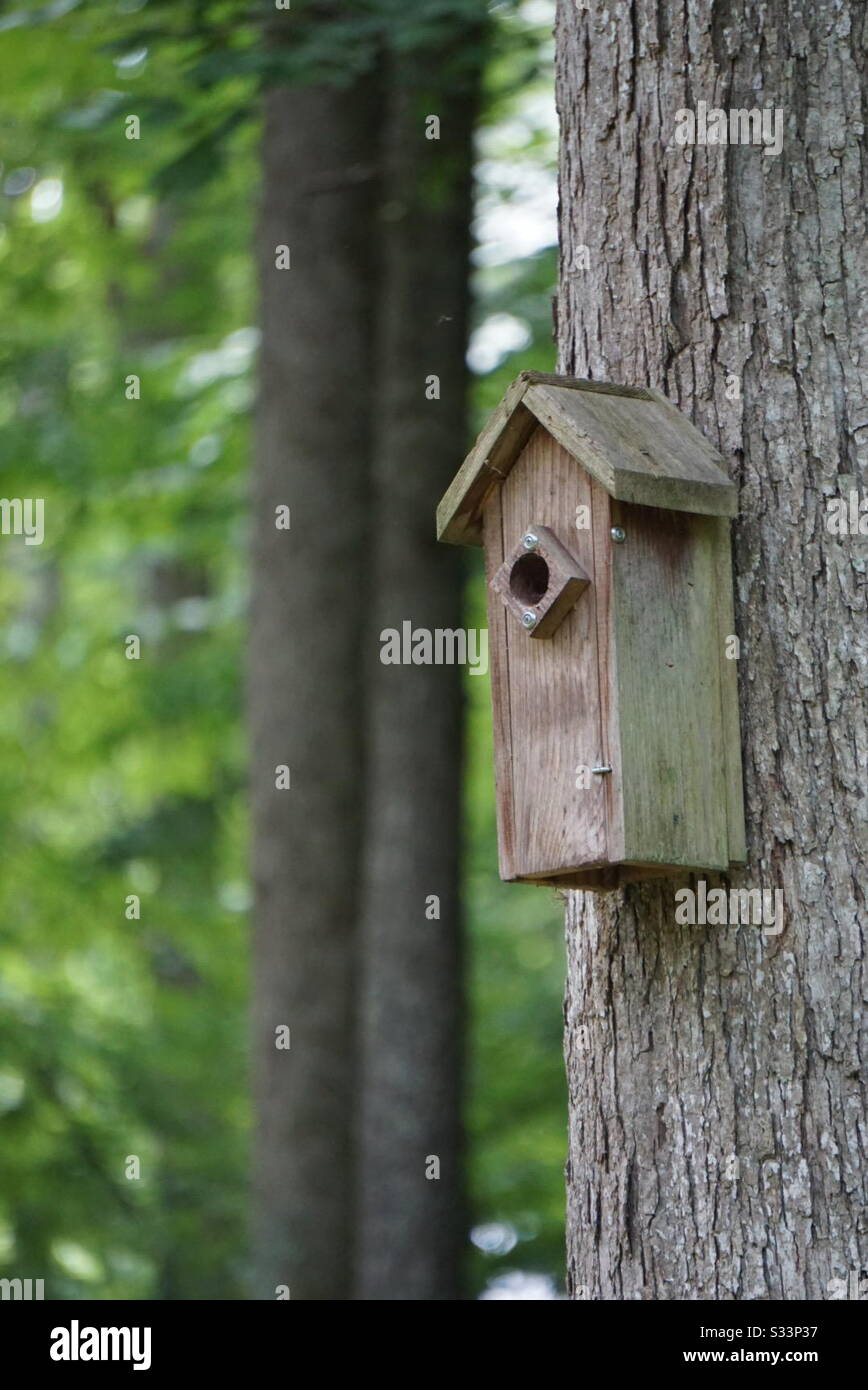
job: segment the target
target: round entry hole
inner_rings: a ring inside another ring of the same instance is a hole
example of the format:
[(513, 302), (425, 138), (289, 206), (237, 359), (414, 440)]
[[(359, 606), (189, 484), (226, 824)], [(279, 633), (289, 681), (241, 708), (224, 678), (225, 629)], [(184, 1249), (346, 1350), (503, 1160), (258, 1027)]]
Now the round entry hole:
[(529, 553), (518, 558), (510, 570), (510, 591), (521, 603), (535, 605), (545, 596), (549, 582), (549, 569), (545, 560), (539, 554)]

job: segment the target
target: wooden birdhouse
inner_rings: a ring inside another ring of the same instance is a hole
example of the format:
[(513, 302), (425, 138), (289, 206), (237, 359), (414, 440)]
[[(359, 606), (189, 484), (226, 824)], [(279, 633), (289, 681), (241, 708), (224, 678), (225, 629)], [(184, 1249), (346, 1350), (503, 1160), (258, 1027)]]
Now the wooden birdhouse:
[(437, 509), (439, 540), (483, 545), (486, 559), (500, 877), (592, 889), (693, 869), (725, 871), (745, 857), (729, 524), (737, 509), (737, 492), (710, 443), (661, 393), (526, 371), (512, 384)]

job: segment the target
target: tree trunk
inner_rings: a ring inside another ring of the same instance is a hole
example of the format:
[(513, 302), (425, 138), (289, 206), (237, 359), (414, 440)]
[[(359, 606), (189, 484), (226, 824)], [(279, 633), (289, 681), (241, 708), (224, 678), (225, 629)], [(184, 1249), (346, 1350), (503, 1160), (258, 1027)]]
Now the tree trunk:
[[(249, 697), (252, 740), (253, 865), (255, 882), (254, 1083), (257, 1129), (254, 1169), (256, 1298), (274, 1298), (276, 1285), (289, 1285), (293, 1299), (348, 1298), (351, 1282), (355, 923), (360, 857), (363, 758), (361, 633), (366, 614), (366, 582), (370, 561), (370, 461), (372, 317), (374, 241), (371, 234), (378, 118), (374, 83), (366, 78), (346, 88), (276, 89), (267, 100), (263, 150), (264, 192), (258, 239), (262, 332), (254, 510), (254, 585)], [(277, 529), (276, 507), (291, 507), (291, 530)], [(291, 789), (276, 789), (275, 768), (289, 766)], [(289, 246), (292, 269), (276, 268), (276, 247)], [(276, 1047), (275, 1029), (289, 1026), (291, 1050)]]
[[(861, 114), (865, 103), (865, 6), (855, 0), (731, 0), (731, 4), (645, 0), (584, 12), (561, 0), (557, 30), (563, 260), (559, 320), (561, 368), (582, 376), (660, 387), (730, 458), (743, 492), (734, 534), (749, 864), (733, 883), (784, 890), (785, 928), (777, 937), (750, 927), (676, 926), (673, 881), (600, 896), (571, 894), (567, 914), (566, 1056), (569, 1080), (568, 1257), (570, 1296), (597, 1299), (777, 1299), (846, 1297), (847, 1276), (868, 1266), (865, 1219), (865, 1058), (866, 716), (865, 541), (827, 532), (825, 496), (864, 490), (866, 410), (866, 213)], [(702, 102), (721, 108), (782, 107), (785, 139), (779, 157), (755, 146), (676, 145), (676, 113)]]
[[(375, 512), (368, 552), (377, 592), (369, 630), (372, 658), (368, 683), (368, 782), (362, 924), (360, 1225), (357, 1296), (364, 1299), (436, 1300), (458, 1297), (460, 1252), (465, 1229), (460, 1160), (461, 985), (458, 874), (461, 667), (380, 663), (380, 633), (389, 628), (457, 629), (461, 621), (461, 557), (435, 544), (431, 517), (466, 445), (465, 382), (472, 133), (478, 80), (479, 31), (466, 25), (451, 32), (449, 45), (432, 46), (393, 58), (384, 145), (383, 254), (375, 455)], [(426, 117), (440, 113), (441, 139), (426, 139)]]

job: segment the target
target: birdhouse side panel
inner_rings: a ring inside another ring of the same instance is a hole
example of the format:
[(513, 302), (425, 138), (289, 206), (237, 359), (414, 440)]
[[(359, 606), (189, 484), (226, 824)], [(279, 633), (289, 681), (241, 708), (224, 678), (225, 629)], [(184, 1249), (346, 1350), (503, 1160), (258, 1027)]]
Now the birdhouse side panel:
[(727, 769), (722, 712), (721, 661), (718, 612), (715, 589), (719, 561), (717, 519), (693, 514), (612, 502), (613, 525), (623, 528), (624, 540), (612, 549), (612, 625), (622, 786), (623, 860), (636, 864), (661, 864), (724, 870), (728, 868)]
[(507, 611), (506, 635), (512, 804), (511, 866), (515, 877), (553, 877), (579, 867), (607, 864), (607, 775), (592, 771), (604, 764), (605, 752), (598, 642), (591, 480), (585, 470), (540, 426), (525, 446), (500, 490), (502, 555), (509, 555), (533, 522), (549, 529), (592, 580), (550, 638), (534, 638), (514, 613)]

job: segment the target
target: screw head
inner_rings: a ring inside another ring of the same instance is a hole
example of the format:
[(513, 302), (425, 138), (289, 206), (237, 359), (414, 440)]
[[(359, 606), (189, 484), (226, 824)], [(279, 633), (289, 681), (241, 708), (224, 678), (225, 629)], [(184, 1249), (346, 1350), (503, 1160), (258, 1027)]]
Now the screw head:
[(613, 526), (610, 532), (612, 540), (617, 543), (623, 543), (626, 539), (626, 532), (622, 526)]
[(538, 538), (533, 532), (529, 532), (524, 535), (522, 543), (524, 548), (529, 551), (535, 550), (539, 544)]
[(530, 629), (537, 625), (537, 617), (532, 611), (526, 611), (522, 614), (521, 621), (524, 628)]

